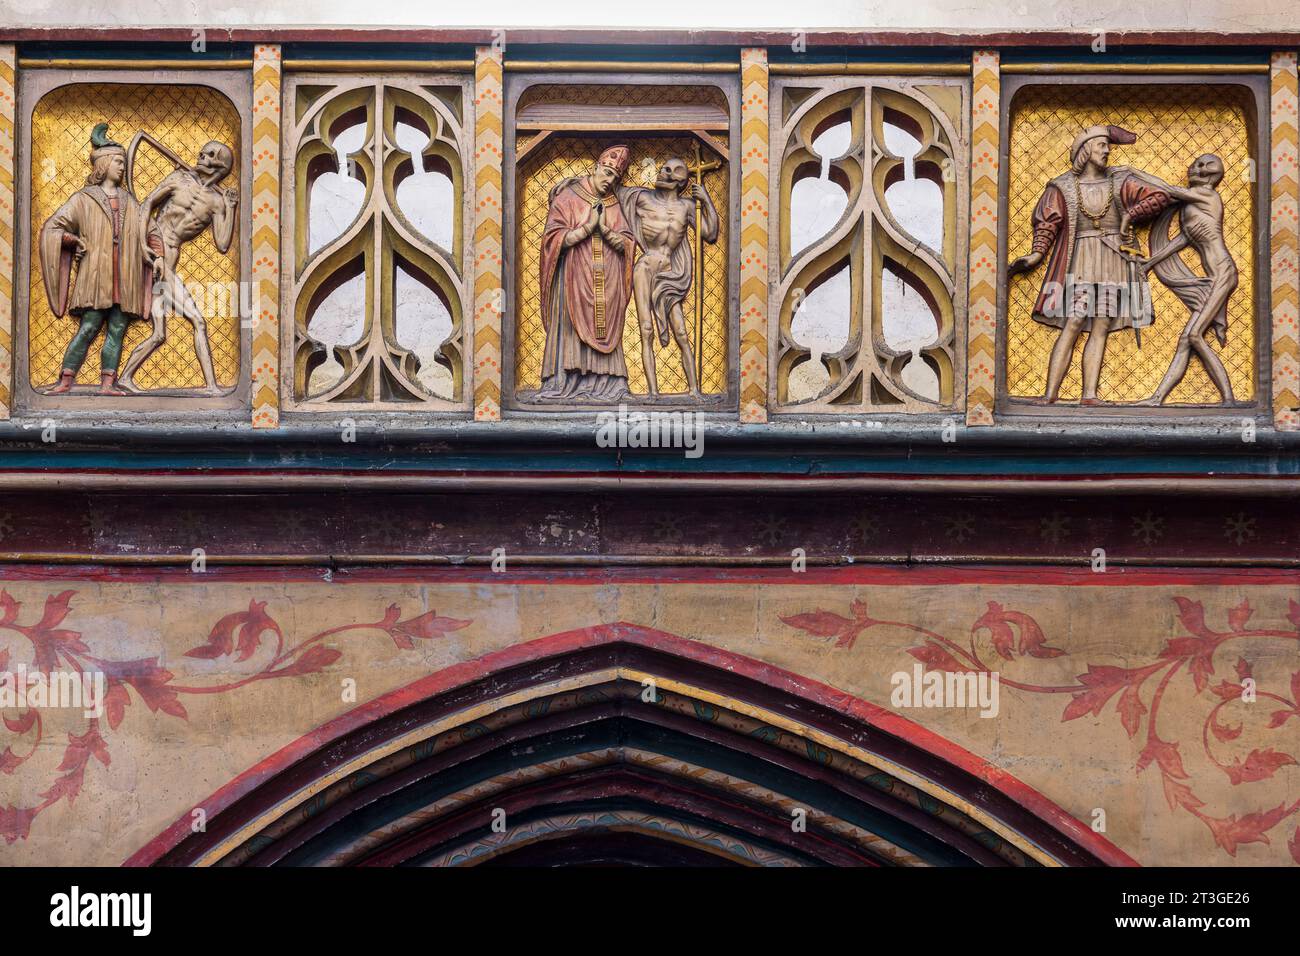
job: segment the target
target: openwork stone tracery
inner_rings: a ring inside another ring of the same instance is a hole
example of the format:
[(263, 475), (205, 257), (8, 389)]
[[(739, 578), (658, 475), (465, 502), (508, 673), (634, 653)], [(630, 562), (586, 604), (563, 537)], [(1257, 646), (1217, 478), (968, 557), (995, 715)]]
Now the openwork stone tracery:
[[(843, 80), (809, 83), (801, 80), (775, 83), (773, 99), (773, 144), (781, 149), (772, 205), (779, 210), (773, 241), (771, 366), (777, 407), (807, 413), (858, 410), (919, 411), (952, 408), (961, 355), (958, 317), (963, 309), (966, 240), (957, 226), (966, 202), (964, 91), (960, 84)], [(843, 194), (843, 211), (837, 218), (821, 217), (819, 234), (795, 237), (798, 186), (816, 180), (833, 183)], [(907, 199), (895, 207), (893, 186), (920, 181), (932, 183), (940, 199), (930, 216), (936, 237), (919, 238), (901, 224)], [(914, 356), (932, 372), (932, 384), (925, 394), (903, 371)], [(890, 128), (914, 139), (915, 153), (905, 158), (888, 141)], [(839, 277), (839, 301), (827, 307), (815, 302), (819, 288)], [(920, 319), (898, 321), (886, 301), (896, 308), (909, 293)], [(818, 315), (801, 325), (801, 309)], [(837, 140), (829, 134), (838, 126), (848, 135)], [(887, 297), (889, 284), (904, 293)]]
[[(328, 80), (301, 76), (291, 79), (285, 94), (294, 111), (286, 158), (286, 183), (293, 205), (286, 222), (286, 245), (293, 250), (295, 266), (284, 282), (293, 335), (285, 337), (286, 368), (292, 368), (292, 406), (366, 404), (378, 407), (452, 409), (466, 406), (465, 371), (470, 348), (464, 314), (471, 296), (467, 259), (468, 227), (463, 207), (469, 155), (464, 82), (406, 78)], [(433, 179), (426, 189), (406, 189), (422, 177)]]

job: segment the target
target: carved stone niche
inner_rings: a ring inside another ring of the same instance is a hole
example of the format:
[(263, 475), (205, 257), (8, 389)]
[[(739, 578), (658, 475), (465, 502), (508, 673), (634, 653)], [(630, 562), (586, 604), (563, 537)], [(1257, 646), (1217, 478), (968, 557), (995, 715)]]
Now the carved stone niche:
[[(739, 139), (738, 77), (687, 73), (633, 75), (612, 83), (608, 74), (520, 74), (507, 75), (504, 153), (506, 274), (504, 406), (515, 411), (577, 412), (613, 404), (726, 411), (737, 408), (739, 233), (739, 160), (735, 153)], [(599, 203), (609, 224), (627, 230), (637, 241), (631, 267), (616, 229), (567, 247), (554, 227), (563, 215), (582, 216)], [(546, 375), (576, 351), (599, 374), (572, 376), (564, 388)], [(607, 196), (592, 195), (589, 177), (603, 156), (620, 168)], [(565, 269), (581, 259), (587, 285), (565, 286)], [(641, 270), (649, 304), (643, 317), (638, 307), (633, 270)], [(549, 268), (544, 272), (548, 221), (557, 196)], [(654, 228), (660, 215), (684, 228), (665, 237)], [(572, 307), (563, 290), (582, 287), (588, 302)], [(658, 241), (663, 253), (657, 273), (645, 249)], [(654, 190), (657, 178), (676, 174), (679, 188)], [(644, 356), (651, 352), (657, 396), (652, 397)], [(543, 300), (559, 318), (556, 324), (543, 321)], [(609, 286), (595, 289), (595, 272), (607, 273)], [(606, 315), (604, 305), (625, 303), (620, 315)], [(708, 199), (697, 201), (690, 190), (699, 182)], [(555, 295), (542, 295), (543, 275), (548, 276)], [(689, 391), (691, 377), (698, 381), (699, 394)], [(710, 229), (710, 204), (717, 221)]]
[(1269, 294), (1267, 269), (1256, 256), (1263, 246), (1270, 173), (1259, 144), (1267, 142), (1266, 76), (1015, 76), (1003, 77), (1000, 173), (997, 411), (1004, 415), (1142, 419), (1176, 416), (1257, 416), (1267, 412)]
[[(19, 91), (18, 274), (16, 297), (15, 400), (20, 410), (124, 414), (229, 410), (235, 414), (248, 405), (251, 320), (255, 304), (250, 284), (251, 80), (247, 71), (204, 71), (201, 80), (180, 71), (37, 70), (24, 73)], [(118, 247), (119, 286), (113, 287), (113, 202), (118, 204), (118, 237), (137, 240)], [(103, 355), (110, 360), (121, 342), (116, 368), (101, 368)]]
[(961, 407), (963, 395), (969, 184), (969, 81), (960, 79), (814, 78), (774, 79), (770, 103), (772, 155), (771, 207), (776, 213), (770, 240), (769, 366), (772, 379), (771, 411), (775, 414), (944, 413)]
[(469, 409), (468, 367), (472, 354), (472, 198), (473, 98), (469, 75), (385, 74), (372, 76), (292, 74), (285, 81), (284, 209), (283, 236), (281, 367), (282, 406), (286, 411), (321, 412), (346, 409), (462, 413)]

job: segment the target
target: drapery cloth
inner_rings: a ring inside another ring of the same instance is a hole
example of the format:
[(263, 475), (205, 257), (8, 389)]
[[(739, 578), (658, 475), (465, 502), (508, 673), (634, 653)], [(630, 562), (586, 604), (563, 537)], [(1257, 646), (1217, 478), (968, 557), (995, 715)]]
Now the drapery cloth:
[[(650, 295), (654, 324), (661, 343), (666, 346), (670, 332), (669, 317), (674, 307), (681, 303), (691, 289), (694, 278), (694, 256), (692, 246), (688, 236), (684, 237), (672, 251), (668, 267), (657, 273), (652, 281)], [(633, 233), (639, 240), (642, 232), (641, 221), (635, 204), (639, 194), (656, 191), (645, 187), (624, 187), (617, 190), (618, 197)]]
[[(55, 315), (79, 315), (87, 310), (106, 311), (118, 304), (124, 314), (134, 318), (149, 314), (152, 288), (152, 273), (146, 266), (142, 242), (146, 226), (141, 217), (141, 207), (126, 189), (118, 189), (116, 215), (109, 197), (100, 185), (88, 185), (72, 195), (45, 223), (40, 234), (40, 261), (47, 296)], [(74, 237), (81, 239), (87, 249), (71, 279), (76, 243)], [(158, 253), (163, 249), (155, 227), (149, 226), (150, 246)]]

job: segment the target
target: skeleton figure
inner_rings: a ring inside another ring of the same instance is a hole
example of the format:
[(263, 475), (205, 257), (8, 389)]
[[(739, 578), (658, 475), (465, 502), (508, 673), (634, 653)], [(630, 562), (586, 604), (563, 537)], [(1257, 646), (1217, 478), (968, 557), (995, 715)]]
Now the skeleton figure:
[(146, 248), (159, 293), (152, 310), (153, 329), (150, 336), (133, 351), (122, 372), (121, 384), (132, 390), (138, 390), (132, 380), (133, 375), (163, 342), (166, 335), (165, 319), (169, 312), (178, 313), (193, 325), (196, 352), (204, 378), (204, 394), (220, 394), (215, 377), (204, 316), (186, 289), (183, 279), (176, 271), (183, 245), (211, 227), (216, 250), (225, 254), (231, 246), (235, 224), (238, 195), (234, 189), (220, 189), (219, 185), (229, 174), (233, 166), (233, 152), (224, 144), (213, 141), (202, 146), (193, 169), (180, 168), (166, 176), (143, 203), (141, 209), (142, 221), (148, 223), (151, 216), (156, 216), (156, 226), (163, 243), (163, 253), (157, 257)]
[[(633, 286), (641, 335), (643, 364), (650, 398), (658, 396), (653, 341), (656, 330), (661, 344), (666, 347), (670, 328), (677, 343), (690, 393), (698, 399), (700, 392), (692, 346), (681, 304), (692, 285), (695, 269), (691, 245), (686, 241), (688, 228), (697, 228), (705, 241), (712, 243), (718, 239), (719, 221), (712, 200), (701, 184), (689, 184), (689, 172), (683, 159), (673, 157), (660, 166), (654, 187), (621, 187), (616, 190), (636, 240), (643, 250), (633, 269)], [(696, 222), (696, 201), (701, 205), (701, 222)]]
[[(1238, 269), (1226, 246), (1223, 229), (1223, 202), (1217, 190), (1225, 172), (1221, 158), (1213, 153), (1199, 156), (1188, 168), (1186, 189), (1167, 184), (1146, 173), (1135, 173), (1171, 196), (1180, 205), (1167, 208), (1151, 227), (1151, 257), (1143, 261), (1143, 268), (1151, 271), (1183, 301), (1191, 313), (1169, 369), (1154, 394), (1140, 405), (1161, 405), (1185, 375), (1193, 353), (1200, 359), (1225, 404), (1233, 402), (1232, 384), (1221, 360), (1204, 336), (1212, 328), (1221, 346), (1226, 343), (1226, 306), (1238, 283)], [(1176, 255), (1190, 245), (1199, 254), (1206, 276), (1195, 276)], [(1175, 211), (1179, 214), (1181, 231), (1176, 239), (1168, 241), (1168, 228)]]

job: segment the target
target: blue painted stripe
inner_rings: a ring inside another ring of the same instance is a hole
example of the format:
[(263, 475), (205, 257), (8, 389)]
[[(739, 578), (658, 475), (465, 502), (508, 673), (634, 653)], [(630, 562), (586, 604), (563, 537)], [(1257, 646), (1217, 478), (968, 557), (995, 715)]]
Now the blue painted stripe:
[(706, 454), (693, 460), (677, 454), (646, 454), (624, 449), (621, 458), (604, 450), (568, 454), (512, 452), (508, 454), (446, 453), (396, 456), (311, 452), (247, 453), (123, 452), (117, 451), (11, 452), (0, 455), (0, 469), (119, 470), (123, 471), (239, 469), (282, 471), (305, 470), (393, 471), (552, 472), (827, 475), (846, 474), (931, 475), (1074, 475), (1191, 474), (1195, 475), (1300, 476), (1300, 456), (1105, 455), (905, 454), (802, 455), (712, 454)]

